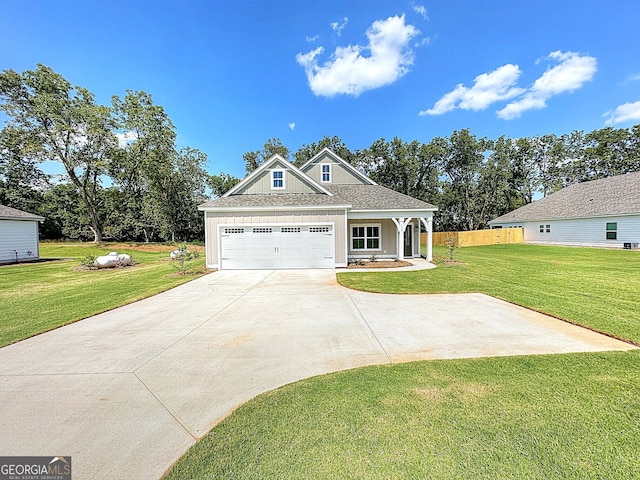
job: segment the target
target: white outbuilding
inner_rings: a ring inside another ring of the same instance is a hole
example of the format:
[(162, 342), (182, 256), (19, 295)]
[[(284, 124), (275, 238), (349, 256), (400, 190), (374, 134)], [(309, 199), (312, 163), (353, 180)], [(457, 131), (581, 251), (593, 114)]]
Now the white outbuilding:
[(10, 263), (27, 260), (34, 260), (39, 258), (39, 223), (45, 220), (43, 217), (2, 205), (0, 205), (0, 264), (6, 263)]
[(523, 227), (524, 231), (524, 239), (526, 243), (532, 243), (620, 248), (638, 248), (640, 244), (640, 171), (576, 184), (567, 187), (488, 222), (491, 228)]

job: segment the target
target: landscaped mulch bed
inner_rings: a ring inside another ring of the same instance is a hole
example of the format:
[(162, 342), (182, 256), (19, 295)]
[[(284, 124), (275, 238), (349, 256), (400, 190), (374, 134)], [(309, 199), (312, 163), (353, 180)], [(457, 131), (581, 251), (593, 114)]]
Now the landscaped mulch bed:
[(399, 261), (389, 260), (391, 261), (371, 261), (365, 262), (361, 264), (352, 263), (348, 265), (348, 269), (369, 268), (396, 268), (401, 267), (412, 266), (411, 262), (397, 260)]

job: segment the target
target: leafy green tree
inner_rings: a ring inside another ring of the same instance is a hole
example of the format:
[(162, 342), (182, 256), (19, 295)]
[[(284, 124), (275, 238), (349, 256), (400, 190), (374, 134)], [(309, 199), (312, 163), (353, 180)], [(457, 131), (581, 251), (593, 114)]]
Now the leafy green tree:
[(118, 213), (123, 223), (129, 226), (130, 234), (150, 242), (160, 232), (160, 223), (156, 214), (163, 206), (148, 204), (157, 200), (162, 196), (150, 194), (150, 191), (159, 192), (168, 181), (166, 177), (172, 175), (176, 136), (175, 127), (162, 107), (154, 104), (151, 96), (145, 92), (128, 90), (124, 98), (112, 96), (112, 109), (120, 139), (120, 148), (111, 165), (110, 175), (114, 183), (124, 195)]
[(526, 204), (531, 203), (536, 187), (536, 177), (534, 155), (534, 149), (530, 139), (526, 138), (516, 139), (511, 149), (511, 166), (510, 182), (512, 192), (517, 193), (518, 198), (513, 200), (512, 208), (518, 208)]
[(382, 139), (376, 140), (369, 148), (357, 153), (355, 161), (368, 176), (377, 183), (405, 194), (427, 201), (432, 201), (438, 189), (438, 162), (442, 155), (442, 145), (436, 140), (424, 145), (415, 140), (409, 143), (395, 137), (390, 143)]
[(207, 180), (208, 185), (211, 189), (214, 196), (219, 197), (223, 196), (226, 192), (233, 188), (240, 180), (240, 179), (229, 174), (222, 172), (217, 175), (210, 175)]
[(286, 160), (289, 160), (290, 154), (290, 150), (282, 144), (281, 140), (277, 138), (271, 138), (266, 141), (262, 150), (247, 152), (242, 156), (245, 162), (246, 174), (250, 173), (264, 163), (268, 159), (277, 154), (281, 156)]
[(192, 240), (201, 236), (203, 232), (203, 222), (197, 209), (198, 205), (206, 200), (205, 192), (207, 175), (204, 169), (207, 159), (206, 155), (196, 149), (184, 148), (174, 154), (169, 172), (159, 172), (158, 178), (152, 178), (151, 197), (155, 200), (152, 208), (157, 215), (162, 236), (174, 242)]
[(33, 213), (38, 213), (42, 200), (42, 193), (48, 186), (48, 177), (39, 169), (37, 159), (33, 158), (26, 149), (22, 137), (21, 132), (10, 127), (7, 127), (0, 132), (0, 204)]
[(487, 148), (487, 139), (477, 139), (467, 128), (460, 131), (456, 131), (449, 137), (445, 155), (441, 165), (442, 171), (450, 182), (449, 196), (445, 200), (450, 203), (449, 208), (455, 211), (455, 203), (459, 207), (452, 217), (457, 226), (456, 230), (473, 230), (478, 227), (477, 215), (475, 213), (477, 206), (477, 185), (480, 169), (484, 159), (484, 154)]
[(330, 137), (324, 136), (320, 141), (311, 143), (310, 145), (302, 145), (294, 154), (294, 164), (298, 167), (300, 167), (306, 163), (323, 149), (328, 148), (350, 164), (354, 164), (354, 154), (349, 150), (341, 139), (337, 136)]
[[(46, 218), (40, 228), (40, 233), (44, 239), (56, 239), (89, 240), (93, 237), (93, 233), (89, 227), (90, 223), (78, 189), (72, 183), (60, 183), (52, 186), (44, 192), (41, 206), (38, 213)], [(104, 219), (105, 213), (101, 207), (99, 213), (101, 224)]]
[(563, 181), (562, 172), (566, 157), (565, 147), (562, 139), (552, 134), (540, 136), (531, 139), (535, 164), (537, 181), (537, 186), (536, 190), (541, 192), (545, 196), (555, 192), (563, 187)]
[[(584, 160), (589, 179), (594, 179), (623, 174), (640, 170), (640, 154), (638, 150), (637, 137), (640, 132), (640, 124), (630, 129), (616, 129), (609, 127), (590, 132), (584, 136)], [(633, 137), (635, 132), (636, 138), (634, 143)]]
[(110, 159), (117, 145), (116, 137), (112, 132), (114, 125), (108, 108), (95, 103), (94, 96), (86, 89), (78, 86), (74, 87), (58, 73), (43, 65), (38, 65), (36, 70), (28, 70), (20, 74), (12, 70), (6, 70), (0, 73), (0, 107), (10, 119), (8, 127), (21, 133), (25, 148), (34, 158), (58, 161), (63, 165), (69, 179), (78, 192), (87, 215), (88, 226), (93, 233), (94, 241), (99, 242), (102, 238), (102, 222), (99, 214), (102, 176), (108, 172)]

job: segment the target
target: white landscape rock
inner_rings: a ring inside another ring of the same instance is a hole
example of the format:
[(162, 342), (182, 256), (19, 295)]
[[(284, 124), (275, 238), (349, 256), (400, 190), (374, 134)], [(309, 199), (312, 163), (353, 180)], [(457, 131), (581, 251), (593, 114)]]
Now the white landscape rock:
[(130, 255), (126, 254), (119, 254), (116, 252), (110, 252), (109, 254), (102, 256), (97, 257), (94, 262), (94, 265), (98, 268), (112, 268), (118, 266), (132, 265), (132, 261)]

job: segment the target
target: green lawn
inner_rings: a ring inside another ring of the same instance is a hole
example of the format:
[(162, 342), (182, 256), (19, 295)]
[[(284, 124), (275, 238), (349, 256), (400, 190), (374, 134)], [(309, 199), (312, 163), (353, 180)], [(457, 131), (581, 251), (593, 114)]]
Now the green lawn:
[[(465, 265), (457, 266), (445, 266), (441, 261), (437, 269), (414, 272), (352, 273), (347, 272), (338, 274), (338, 280), (343, 286), (366, 291), (392, 293), (445, 293), (480, 292), (540, 311), (640, 345), (640, 252), (634, 251), (525, 245), (521, 244), (461, 248), (454, 257)], [(442, 260), (446, 254), (446, 249), (435, 247), (434, 258)]]
[[(40, 263), (0, 266), (0, 347), (78, 320), (158, 293), (191, 280), (195, 276), (177, 276), (174, 263), (168, 260), (172, 246), (117, 246), (118, 253), (129, 253), (138, 265), (132, 267), (116, 269), (78, 271), (81, 258), (88, 254), (103, 255), (115, 248), (108, 245), (43, 243), (40, 247), (40, 258), (61, 258), (62, 260)], [(201, 257), (194, 261), (194, 268), (202, 267), (205, 260)]]
[[(258, 396), (235, 411), (192, 448), (167, 475), (169, 479), (231, 478), (247, 479), (290, 478), (321, 479), (531, 479), (640, 478), (640, 351), (419, 362), (387, 366), (368, 367), (307, 379)], [(338, 273), (341, 284), (366, 291), (402, 293), (485, 292), (640, 344), (640, 254), (636, 252), (520, 245), (462, 248), (456, 256), (464, 265), (446, 266), (423, 272)], [(436, 255), (445, 255), (444, 249), (436, 249)]]
[(266, 393), (244, 404), (192, 448), (165, 477), (171, 479), (231, 478), (236, 479), (545, 479), (640, 479), (640, 356), (639, 352), (486, 358), (482, 359), (422, 362), (364, 368), (312, 378)]

